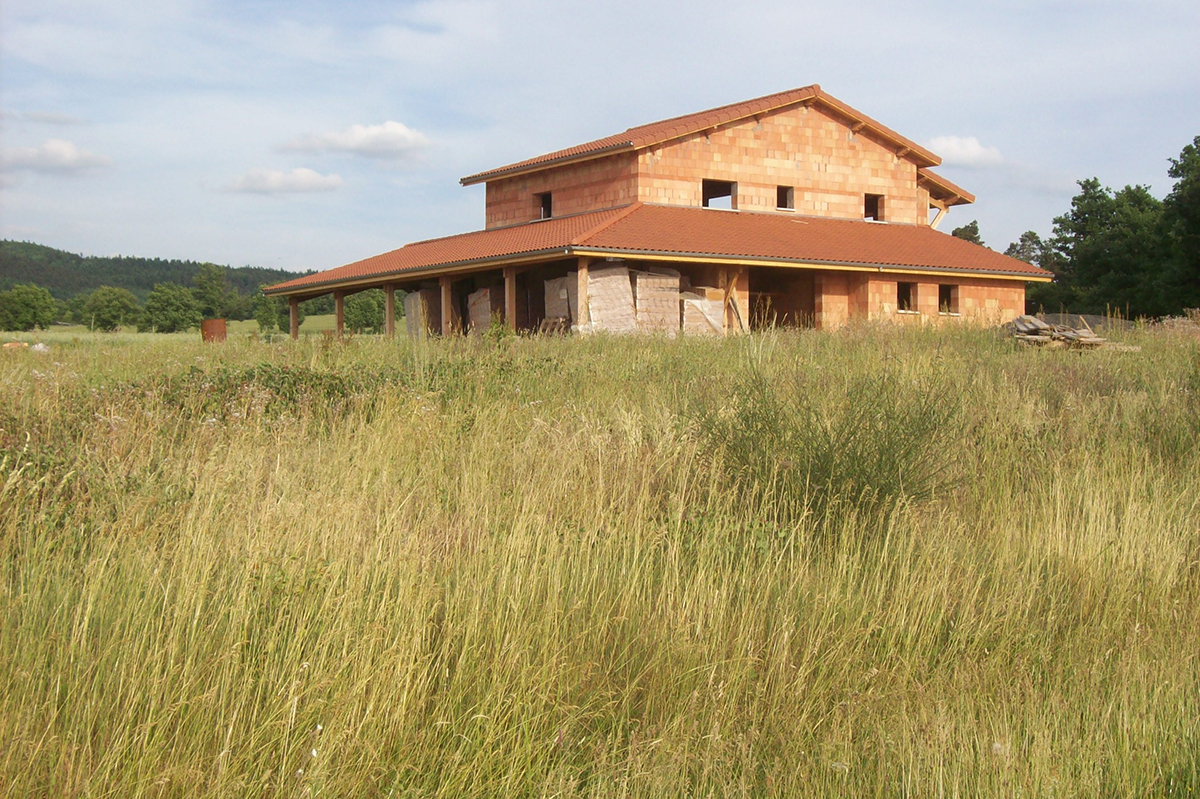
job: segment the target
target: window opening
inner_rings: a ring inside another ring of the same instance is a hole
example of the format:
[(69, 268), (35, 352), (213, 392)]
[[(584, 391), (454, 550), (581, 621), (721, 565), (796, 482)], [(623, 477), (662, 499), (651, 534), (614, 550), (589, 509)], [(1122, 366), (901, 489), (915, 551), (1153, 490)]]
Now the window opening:
[(727, 181), (711, 180), (702, 180), (702, 207), (711, 208), (736, 209), (736, 183)]
[(794, 210), (794, 188), (790, 186), (777, 186), (777, 209), (785, 209)]
[(864, 219), (868, 220), (883, 221), (883, 216), (884, 196), (876, 194), (866, 194), (864, 205)]
[(897, 282), (897, 310), (901, 312), (916, 312), (916, 284), (909, 282)]
[(949, 314), (953, 315), (958, 313), (958, 287), (954, 285), (944, 284), (939, 285), (939, 312), (942, 314)]
[(548, 219), (552, 217), (552, 192), (547, 192), (534, 195), (540, 209), (540, 219)]

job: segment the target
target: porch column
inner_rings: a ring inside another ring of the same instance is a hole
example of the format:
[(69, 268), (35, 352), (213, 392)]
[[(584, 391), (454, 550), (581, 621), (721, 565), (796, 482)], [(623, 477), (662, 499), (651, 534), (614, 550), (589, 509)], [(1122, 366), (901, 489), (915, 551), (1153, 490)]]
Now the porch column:
[(344, 331), (344, 292), (340, 291), (334, 291), (335, 309), (336, 331), (336, 338), (342, 338)]
[[(742, 292), (739, 287), (747, 277), (747, 271), (743, 268), (722, 268), (719, 273), (719, 286), (723, 291), (723, 323), (724, 331), (747, 332), (747, 321), (742, 310)], [(748, 284), (744, 292), (748, 295)]]
[(504, 313), (505, 321), (511, 330), (517, 331), (517, 301), (516, 268), (510, 266), (504, 268), (504, 293), (505, 309)]
[(385, 333), (388, 338), (393, 338), (395, 333), (395, 289), (394, 285), (388, 284), (384, 286), (385, 300)]
[(289, 307), (290, 335), (293, 340), (298, 339), (299, 327), (299, 298), (293, 295), (288, 297)]
[(579, 256), (577, 266), (577, 318), (574, 322), (578, 325), (585, 325), (590, 324), (590, 312), (588, 299), (589, 269), (591, 258)]
[(452, 284), (450, 276), (442, 276), (439, 280), (441, 295), (441, 312), (442, 334), (445, 338), (449, 336), (453, 333), (452, 322)]

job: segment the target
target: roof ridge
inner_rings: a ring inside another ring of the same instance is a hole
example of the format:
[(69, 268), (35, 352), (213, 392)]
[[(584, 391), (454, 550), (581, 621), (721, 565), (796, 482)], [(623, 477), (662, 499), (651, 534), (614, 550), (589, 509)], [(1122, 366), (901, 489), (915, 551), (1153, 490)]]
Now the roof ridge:
[[(810, 84), (810, 85), (789, 89), (750, 99), (732, 102), (711, 108), (675, 116), (630, 127), (626, 129), (625, 134), (644, 128), (666, 124), (695, 117), (718, 113), (735, 107), (795, 94), (806, 91), (811, 91), (813, 97), (820, 95), (822, 91), (819, 84)], [(800, 102), (808, 98), (800, 98), (784, 103), (789, 105), (795, 102)]]
[(602, 221), (596, 225), (573, 238), (570, 242), (571, 246), (581, 245), (593, 236), (598, 234), (643, 206), (642, 201), (636, 201), (624, 207), (621, 211), (610, 218)]

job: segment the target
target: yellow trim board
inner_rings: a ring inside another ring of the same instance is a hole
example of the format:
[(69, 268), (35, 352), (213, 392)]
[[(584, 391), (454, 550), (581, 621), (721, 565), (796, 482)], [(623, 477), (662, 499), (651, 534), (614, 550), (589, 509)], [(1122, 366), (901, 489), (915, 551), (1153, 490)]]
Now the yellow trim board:
[(1010, 273), (973, 272), (958, 270), (915, 267), (848, 265), (802, 261), (737, 258), (691, 255), (668, 255), (633, 253), (621, 253), (616, 251), (590, 250), (583, 248), (572, 248), (572, 255), (586, 255), (600, 258), (618, 256), (631, 260), (662, 261), (747, 266), (763, 266), (835, 271), (907, 274), (925, 274), (990, 279), (1042, 282), (1052, 282), (1052, 277), (1018, 275)]
[(626, 252), (575, 247), (566, 247), (552, 251), (483, 261), (414, 268), (403, 272), (384, 273), (341, 281), (265, 292), (269, 296), (293, 296), (309, 298), (347, 289), (363, 289), (416, 282), (445, 275), (467, 275), (494, 270), (511, 264), (534, 264), (580, 257), (590, 257), (602, 260), (613, 256), (628, 260), (739, 266), (758, 266), (814, 270), (885, 274), (908, 274), (1028, 282), (1051, 282), (1053, 277), (914, 267), (850, 265), (802, 261), (741, 258), (697, 255)]

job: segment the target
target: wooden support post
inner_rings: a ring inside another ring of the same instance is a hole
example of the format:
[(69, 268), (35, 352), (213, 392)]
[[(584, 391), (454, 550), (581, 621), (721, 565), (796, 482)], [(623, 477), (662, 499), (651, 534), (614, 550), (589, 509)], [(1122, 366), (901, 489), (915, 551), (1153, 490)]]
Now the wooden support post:
[(452, 304), (452, 284), (450, 276), (442, 276), (439, 281), (441, 292), (441, 313), (442, 335), (447, 337), (451, 335), (453, 331), (452, 320), (453, 302)]
[(727, 334), (729, 326), (729, 313), (728, 306), (731, 289), (729, 270), (724, 267), (720, 267), (718, 271), (718, 287), (722, 292), (723, 301), (722, 304), (722, 332)]
[(290, 335), (293, 340), (298, 339), (299, 329), (299, 298), (295, 296), (288, 296), (289, 305)]
[(335, 309), (335, 316), (336, 324), (335, 333), (337, 338), (342, 338), (344, 331), (344, 293), (341, 291), (334, 291)]
[(723, 328), (725, 332), (734, 329), (743, 333), (747, 328), (741, 312), (739, 295), (737, 285), (744, 273), (744, 269), (730, 269), (722, 268), (719, 273), (719, 286), (723, 291)]
[(395, 286), (390, 284), (384, 285), (385, 301), (385, 333), (388, 338), (393, 338), (395, 334)]
[(936, 230), (946, 214), (948, 209), (947, 204), (935, 201), (930, 202), (931, 207), (936, 208), (937, 212), (934, 218), (930, 223), (930, 227)]
[(504, 268), (504, 319), (509, 328), (513, 331), (517, 331), (517, 300), (516, 267), (510, 266)]
[(589, 269), (591, 258), (587, 257), (579, 257), (577, 265), (577, 318), (574, 322), (578, 325), (590, 325), (590, 312), (588, 299)]

